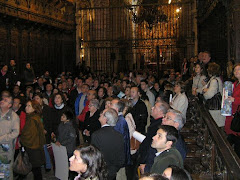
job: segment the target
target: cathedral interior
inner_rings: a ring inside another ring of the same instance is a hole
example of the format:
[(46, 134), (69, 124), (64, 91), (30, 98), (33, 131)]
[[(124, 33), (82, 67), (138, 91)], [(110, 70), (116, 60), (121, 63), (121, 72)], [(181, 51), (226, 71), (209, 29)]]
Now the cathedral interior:
[[(8, 64), (10, 59), (16, 59), (20, 73), (27, 62), (32, 63), (36, 74), (40, 74), (47, 70), (52, 73), (67, 71), (74, 71), (79, 67), (90, 67), (92, 71), (98, 74), (103, 73), (124, 72), (149, 68), (158, 68), (162, 70), (181, 67), (182, 60), (198, 56), (198, 52), (209, 51), (213, 60), (223, 68), (227, 66), (228, 61), (240, 62), (240, 0), (235, 0), (0, 0), (0, 65)], [(188, 144), (192, 147), (190, 155), (185, 163), (188, 169), (192, 169), (191, 174), (197, 174), (198, 179), (240, 179), (240, 161), (226, 144), (226, 138), (209, 120), (208, 115), (193, 101), (193, 105), (189, 112), (195, 122), (194, 131), (189, 132), (190, 127), (184, 131), (186, 136), (197, 134), (193, 139), (189, 138)]]
[(17, 59), (19, 65), (23, 66), (27, 61), (33, 64), (36, 69), (41, 73), (43, 67), (52, 67), (48, 70), (52, 72), (59, 71), (72, 71), (76, 65), (80, 65), (88, 66), (96, 72), (117, 72), (138, 69), (155, 66), (158, 60), (162, 69), (173, 66), (178, 66), (182, 59), (197, 56), (198, 52), (207, 50), (211, 52), (213, 58), (217, 60), (221, 65), (226, 65), (227, 60), (238, 61), (239, 57), (238, 49), (237, 12), (237, 1), (211, 0), (206, 1), (190, 0), (144, 0), (140, 1), (136, 0), (80, 0), (76, 1), (72, 0), (50, 0), (46, 1), (36, 0), (4, 0), (0, 2), (0, 36), (1, 40), (0, 57), (3, 63), (8, 62), (9, 59)]

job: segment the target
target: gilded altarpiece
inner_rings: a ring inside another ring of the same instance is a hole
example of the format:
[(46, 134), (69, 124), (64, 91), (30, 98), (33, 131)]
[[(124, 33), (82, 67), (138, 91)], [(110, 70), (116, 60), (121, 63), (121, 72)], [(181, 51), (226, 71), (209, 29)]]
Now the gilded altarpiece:
[[(179, 67), (180, 62), (180, 58), (186, 57), (189, 58), (195, 55), (194, 50), (193, 17), (194, 4), (189, 1), (180, 1), (183, 3), (176, 3), (168, 4), (167, 1), (160, 1), (156, 4), (145, 4), (137, 3), (133, 4), (132, 1), (121, 1), (117, 0), (113, 1), (102, 0), (100, 1), (84, 1), (76, 4), (77, 44), (77, 63), (83, 64), (91, 67), (96, 72), (101, 72), (124, 71), (130, 69), (142, 69), (146, 67), (145, 65), (149, 63), (156, 63), (156, 47), (159, 46), (160, 55), (162, 64), (173, 64), (173, 60), (177, 62), (177, 67)], [(160, 22), (149, 25), (147, 21), (149, 16), (145, 14), (145, 17), (140, 17), (143, 11), (152, 11), (152, 9), (158, 13), (158, 17), (150, 17), (158, 19)], [(178, 58), (175, 58), (177, 53)]]

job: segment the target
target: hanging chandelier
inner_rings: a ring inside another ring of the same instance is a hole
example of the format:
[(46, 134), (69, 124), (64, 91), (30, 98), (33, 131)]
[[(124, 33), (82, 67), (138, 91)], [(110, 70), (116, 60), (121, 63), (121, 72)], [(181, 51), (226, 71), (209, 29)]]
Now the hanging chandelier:
[(133, 13), (133, 22), (137, 24), (140, 24), (144, 22), (144, 20), (147, 24), (149, 29), (153, 29), (152, 28), (155, 24), (162, 23), (162, 22), (167, 23), (168, 21), (168, 17), (163, 11), (158, 8), (159, 7), (158, 0), (144, 0), (139, 4), (139, 8), (138, 12), (134, 11), (131, 9)]

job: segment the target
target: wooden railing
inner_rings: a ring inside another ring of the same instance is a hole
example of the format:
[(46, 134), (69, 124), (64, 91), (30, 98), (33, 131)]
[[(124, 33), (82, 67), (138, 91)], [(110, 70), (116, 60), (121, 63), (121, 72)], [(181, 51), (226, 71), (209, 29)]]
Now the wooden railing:
[(196, 137), (197, 151), (193, 152), (194, 156), (198, 158), (199, 160), (197, 164), (195, 163), (191, 168), (192, 174), (197, 174), (199, 178), (204, 180), (209, 179), (229, 180), (240, 179), (240, 160), (227, 140), (227, 136), (224, 132), (223, 129), (219, 128), (208, 111), (202, 103), (196, 98), (191, 98), (189, 105), (188, 114), (191, 123), (190, 127), (191, 131), (195, 133)]

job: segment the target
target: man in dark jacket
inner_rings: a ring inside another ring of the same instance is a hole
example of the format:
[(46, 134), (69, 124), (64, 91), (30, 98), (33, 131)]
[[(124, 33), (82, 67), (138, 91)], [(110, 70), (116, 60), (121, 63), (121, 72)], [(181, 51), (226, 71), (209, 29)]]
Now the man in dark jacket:
[(20, 79), (19, 76), (18, 69), (17, 69), (15, 60), (11, 59), (13, 60), (10, 60), (10, 65), (8, 70), (9, 74), (9, 87), (12, 89), (15, 84), (16, 86), (17, 81)]
[(139, 90), (138, 87), (132, 87), (131, 90), (131, 97), (133, 101), (133, 107), (130, 113), (131, 113), (134, 119), (136, 126), (136, 131), (141, 132), (139, 133), (145, 134), (145, 127), (147, 123), (147, 119), (148, 115), (147, 108), (145, 104), (140, 98), (139, 94)]
[(151, 117), (152, 115), (151, 122), (151, 123), (149, 127), (148, 128), (147, 132), (146, 137), (142, 143), (141, 144), (139, 150), (140, 155), (141, 159), (141, 164), (145, 164), (144, 163), (146, 160), (148, 153), (148, 151), (151, 146), (152, 141), (152, 137), (155, 136), (156, 133), (159, 127), (162, 123), (162, 119), (165, 115), (167, 112), (169, 108), (169, 106), (167, 103), (163, 102), (157, 102), (153, 108), (152, 106)]
[(152, 142), (151, 146), (157, 150), (156, 157), (154, 158), (154, 162), (150, 172), (153, 173), (162, 174), (165, 169), (170, 165), (174, 165), (183, 168), (183, 161), (181, 155), (177, 149), (174, 146), (177, 141), (178, 137), (178, 133), (177, 129), (172, 126), (165, 125), (161, 125), (159, 129), (156, 134), (153, 138), (153, 142)]
[[(169, 109), (166, 115), (162, 120), (162, 125), (167, 125), (175, 127), (178, 131), (178, 138), (176, 143), (175, 144), (176, 149), (180, 152), (181, 155), (183, 160), (185, 159), (187, 152), (186, 144), (185, 144), (184, 140), (180, 134), (180, 131), (184, 124), (183, 116), (182, 116), (181, 112), (171, 109)], [(154, 161), (155, 155), (156, 152), (157, 154), (157, 150), (151, 147), (150, 147), (148, 151), (146, 159), (145, 164), (140, 165), (141, 172), (150, 172), (150, 170)]]
[(92, 137), (91, 142), (94, 145), (102, 152), (107, 165), (108, 173), (108, 180), (112, 180), (116, 178), (116, 174), (119, 170), (120, 168), (124, 166), (125, 161), (124, 144), (124, 140), (122, 134), (121, 134), (115, 130), (112, 126), (115, 126), (117, 121), (118, 121), (118, 115), (117, 113), (114, 109), (110, 108), (109, 109), (105, 109), (101, 114), (99, 120), (101, 124), (102, 128), (93, 133)]

